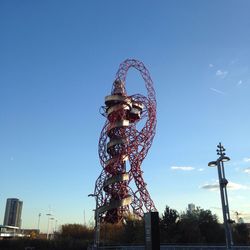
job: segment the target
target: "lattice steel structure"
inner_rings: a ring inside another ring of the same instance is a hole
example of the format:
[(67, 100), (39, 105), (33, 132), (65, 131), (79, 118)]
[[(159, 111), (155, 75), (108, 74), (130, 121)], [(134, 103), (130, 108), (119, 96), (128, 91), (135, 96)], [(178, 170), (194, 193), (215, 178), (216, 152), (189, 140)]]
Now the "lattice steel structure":
[[(156, 127), (156, 102), (155, 93), (152, 80), (148, 71), (142, 62), (132, 59), (128, 59), (121, 63), (112, 87), (111, 95), (105, 97), (104, 115), (107, 119), (101, 133), (99, 141), (99, 156), (102, 167), (102, 171), (96, 182), (94, 195), (96, 198), (96, 219), (111, 223), (116, 223), (124, 219), (132, 213), (139, 217), (143, 217), (144, 211), (157, 211), (147, 189), (142, 174), (141, 166), (142, 162), (146, 156), (154, 138)], [(134, 68), (139, 71), (145, 83), (147, 91), (147, 97), (140, 94), (128, 95), (125, 86), (127, 73), (130, 68)], [(132, 190), (131, 185), (133, 180), (135, 184), (136, 190)], [(137, 128), (139, 124), (141, 129)]]

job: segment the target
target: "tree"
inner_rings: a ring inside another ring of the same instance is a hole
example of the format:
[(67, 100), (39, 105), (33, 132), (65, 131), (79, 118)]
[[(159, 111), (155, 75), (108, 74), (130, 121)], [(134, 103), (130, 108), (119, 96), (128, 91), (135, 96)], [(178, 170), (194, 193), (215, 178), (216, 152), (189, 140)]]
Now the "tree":
[(182, 236), (180, 241), (183, 243), (220, 243), (224, 242), (224, 232), (223, 227), (219, 224), (217, 216), (209, 210), (205, 210), (198, 207), (193, 211), (187, 211), (181, 214), (180, 218), (180, 222), (179, 224)]
[(242, 224), (237, 224), (233, 226), (233, 237), (234, 243), (239, 244), (250, 244), (250, 236), (249, 236), (250, 234), (249, 229), (248, 229), (246, 224), (244, 223), (240, 223)]
[(93, 229), (88, 227), (84, 225), (78, 224), (64, 224), (66, 225), (62, 225), (60, 232), (58, 235), (59, 238), (67, 238), (78, 239), (82, 239), (93, 240), (93, 233), (94, 233)]
[(126, 244), (143, 243), (144, 241), (144, 225), (143, 220), (132, 217), (129, 217), (122, 223), (113, 224), (109, 223), (103, 223), (101, 226), (101, 231), (100, 240), (102, 244), (115, 244), (128, 243)]
[(161, 221), (166, 227), (172, 225), (176, 223), (179, 218), (179, 215), (177, 211), (178, 210), (172, 209), (168, 206), (167, 205), (162, 216), (162, 220)]
[(161, 241), (165, 243), (221, 243), (225, 242), (224, 237), (224, 230), (221, 224), (219, 224), (217, 216), (209, 210), (205, 210), (198, 207), (193, 211), (187, 211), (180, 214), (174, 209), (172, 209), (167, 206), (162, 216), (161, 221), (160, 227), (161, 233)]
[(177, 242), (180, 243), (199, 243), (203, 242), (202, 237), (199, 226), (199, 217), (197, 212), (195, 211), (191, 212), (187, 211), (186, 214), (184, 211), (180, 216), (180, 220), (178, 224), (178, 235)]
[(179, 219), (179, 215), (177, 211), (178, 210), (172, 209), (168, 206), (167, 205), (162, 216), (160, 219), (160, 227), (161, 241), (165, 243), (176, 243), (178, 233), (177, 230), (177, 224)]
[(224, 242), (224, 231), (222, 226), (218, 221), (218, 217), (214, 214), (212, 214), (211, 210), (205, 210), (198, 208), (196, 212), (198, 216), (199, 226), (200, 232), (202, 236), (203, 240), (203, 242), (208, 243), (220, 243)]
[(125, 224), (124, 225), (124, 242), (127, 243), (136, 243), (136, 244), (145, 242), (144, 241), (144, 221), (140, 219), (137, 219), (132, 217), (128, 217)]

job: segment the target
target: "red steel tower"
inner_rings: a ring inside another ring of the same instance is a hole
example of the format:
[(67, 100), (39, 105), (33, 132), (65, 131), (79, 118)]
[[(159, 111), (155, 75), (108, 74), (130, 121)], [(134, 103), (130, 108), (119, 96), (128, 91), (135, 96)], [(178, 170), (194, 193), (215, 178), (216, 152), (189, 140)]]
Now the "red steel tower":
[[(111, 223), (116, 223), (124, 219), (132, 212), (139, 217), (143, 217), (144, 211), (156, 211), (155, 206), (146, 187), (142, 174), (141, 165), (152, 143), (155, 134), (156, 124), (156, 102), (155, 93), (152, 80), (148, 71), (142, 62), (132, 59), (128, 59), (121, 63), (112, 87), (111, 95), (105, 97), (104, 115), (107, 119), (101, 133), (99, 141), (99, 158), (103, 169), (95, 184), (96, 210), (96, 215), (103, 221)], [(125, 86), (127, 73), (130, 68), (134, 68), (139, 71), (145, 83), (147, 91), (147, 97), (140, 94), (128, 95)], [(132, 189), (131, 185), (134, 181), (136, 191)]]

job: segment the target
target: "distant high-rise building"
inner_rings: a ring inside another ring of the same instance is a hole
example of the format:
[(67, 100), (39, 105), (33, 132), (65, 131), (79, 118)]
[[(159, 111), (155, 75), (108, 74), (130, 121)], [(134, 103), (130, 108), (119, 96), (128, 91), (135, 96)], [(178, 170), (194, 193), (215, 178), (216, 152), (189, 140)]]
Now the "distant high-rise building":
[(3, 222), (4, 226), (6, 226), (21, 227), (21, 218), (22, 208), (23, 202), (16, 198), (11, 198), (7, 199), (5, 212), (4, 223)]
[(195, 204), (191, 203), (189, 204), (188, 205), (188, 210), (189, 212), (193, 212), (195, 209)]

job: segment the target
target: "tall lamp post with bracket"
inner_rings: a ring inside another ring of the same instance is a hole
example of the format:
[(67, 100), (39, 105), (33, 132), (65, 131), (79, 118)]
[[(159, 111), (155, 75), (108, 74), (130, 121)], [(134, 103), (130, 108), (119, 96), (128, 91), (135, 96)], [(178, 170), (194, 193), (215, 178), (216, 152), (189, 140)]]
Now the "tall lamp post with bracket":
[(217, 166), (219, 181), (220, 194), (221, 198), (222, 208), (223, 218), (225, 231), (226, 245), (227, 249), (232, 249), (233, 243), (231, 225), (233, 222), (230, 218), (229, 207), (227, 191), (226, 187), (228, 183), (227, 179), (225, 177), (224, 162), (226, 162), (230, 160), (230, 159), (227, 155), (226, 157), (225, 149), (220, 142), (217, 146), (217, 154), (219, 157), (216, 161), (212, 161), (208, 163), (209, 168), (210, 167), (215, 167)]
[(98, 210), (97, 204), (98, 205), (97, 199), (97, 195), (95, 194), (89, 194), (88, 197), (93, 197), (95, 198), (96, 206), (95, 211), (94, 209), (95, 213), (95, 230), (94, 245), (95, 249), (99, 249), (100, 233), (100, 220)]

